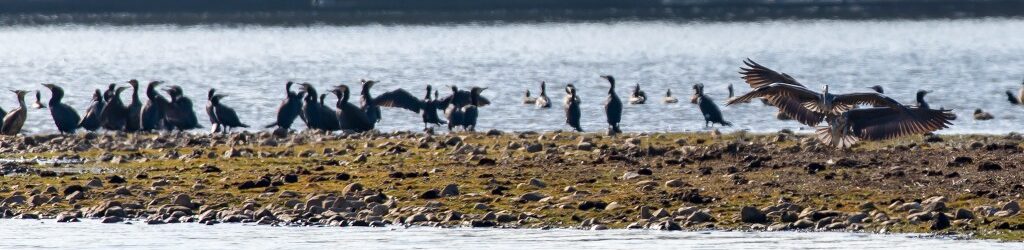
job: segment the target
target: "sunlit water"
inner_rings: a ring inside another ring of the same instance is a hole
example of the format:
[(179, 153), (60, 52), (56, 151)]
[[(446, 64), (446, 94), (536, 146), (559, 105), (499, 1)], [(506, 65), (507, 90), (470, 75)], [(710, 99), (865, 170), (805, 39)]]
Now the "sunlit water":
[(380, 249), (642, 249), (908, 249), (1021, 249), (1024, 244), (976, 240), (958, 240), (914, 237), (909, 235), (886, 235), (855, 233), (746, 232), (670, 232), (643, 230), (608, 230), (604, 231), (513, 229), (492, 229), (384, 228), (292, 227), (279, 227), (226, 224), (211, 226), (191, 224), (144, 225), (104, 224), (91, 220), (78, 223), (57, 223), (51, 220), (0, 220), (0, 249), (50, 248), (71, 249)]
[[(726, 100), (726, 85), (732, 83), (739, 93), (749, 90), (736, 73), (743, 59), (748, 57), (794, 76), (814, 89), (830, 83), (832, 92), (868, 91), (867, 86), (882, 84), (895, 99), (910, 102), (916, 89), (934, 90), (929, 99), (933, 107), (953, 108), (960, 117), (946, 133), (1001, 133), (1024, 130), (1022, 108), (1009, 105), (1002, 92), (1019, 89), (1024, 73), (1024, 32), (1024, 20), (989, 19), (977, 20), (881, 21), (787, 21), (720, 23), (680, 22), (655, 22), (417, 25), (317, 26), (289, 27), (240, 26), (19, 26), (0, 28), (0, 88), (41, 89), (40, 82), (61, 83), (69, 92), (65, 101), (82, 111), (88, 104), (92, 90), (113, 82), (162, 80), (183, 86), (205, 124), (206, 89), (214, 87), (229, 95), (223, 102), (238, 109), (243, 120), (251, 125), (270, 124), (287, 80), (312, 82), (322, 90), (337, 84), (357, 85), (360, 78), (381, 80), (374, 94), (402, 87), (421, 97), (425, 85), (488, 86), (484, 94), (496, 104), (483, 108), (478, 130), (566, 130), (561, 102), (565, 83), (575, 83), (583, 100), (583, 127), (590, 132), (606, 129), (602, 108), (608, 85), (597, 75), (610, 73), (619, 79), (618, 93), (624, 100), (635, 83), (640, 83), (652, 100), (646, 105), (626, 105), (622, 128), (628, 131), (691, 131), (705, 129), (697, 106), (687, 103), (693, 82), (705, 83), (708, 94), (721, 104)], [(796, 122), (774, 120), (774, 110), (758, 103), (724, 108), (725, 118), (736, 125), (730, 129), (773, 131), (784, 128), (801, 129)], [(418, 114), (387, 108), (378, 129), (385, 131), (422, 129)], [(548, 82), (549, 95), (556, 104), (553, 109), (541, 110), (520, 104), (522, 92), (530, 88), (535, 95), (541, 80)], [(47, 110), (31, 110), (25, 129), (31, 133), (55, 131)], [(970, 113), (979, 107), (996, 115), (993, 121), (973, 121)], [(669, 87), (683, 101), (678, 105), (661, 105), (661, 98)], [(0, 93), (0, 105), (10, 111), (16, 104), (13, 93)]]

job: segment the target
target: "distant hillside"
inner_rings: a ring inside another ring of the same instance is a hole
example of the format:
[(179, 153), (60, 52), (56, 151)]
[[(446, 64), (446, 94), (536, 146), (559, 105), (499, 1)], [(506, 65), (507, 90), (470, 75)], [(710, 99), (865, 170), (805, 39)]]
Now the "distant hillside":
[(1020, 0), (0, 0), (0, 23), (75, 23), (79, 22), (134, 23), (327, 23), (505, 21), (596, 20), (623, 19), (743, 20), (787, 18), (827, 18), (850, 19), (879, 18), (948, 18), (1020, 16), (1024, 11), (1024, 1)]

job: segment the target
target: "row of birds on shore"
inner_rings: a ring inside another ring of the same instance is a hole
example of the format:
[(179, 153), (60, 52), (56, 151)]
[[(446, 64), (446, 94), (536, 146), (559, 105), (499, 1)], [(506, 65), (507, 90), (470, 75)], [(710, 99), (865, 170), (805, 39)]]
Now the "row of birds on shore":
[[(924, 100), (927, 91), (918, 91), (915, 105), (904, 105), (886, 96), (880, 86), (872, 87), (876, 92), (836, 94), (830, 93), (826, 84), (821, 92), (812, 91), (787, 74), (777, 72), (747, 59), (741, 69), (741, 77), (753, 90), (735, 97), (729, 84), (730, 97), (725, 105), (737, 105), (759, 99), (764, 103), (778, 108), (778, 115), (818, 129), (815, 134), (823, 143), (842, 148), (851, 146), (859, 140), (880, 140), (930, 132), (948, 127), (955, 118), (950, 110), (930, 108)], [(376, 81), (362, 79), (359, 106), (349, 102), (351, 92), (346, 84), (334, 86), (327, 91), (338, 99), (333, 108), (325, 102), (328, 94), (318, 92), (311, 84), (286, 82), (285, 96), (278, 108), (275, 121), (265, 127), (288, 132), (295, 120), (302, 120), (310, 130), (360, 132), (372, 130), (381, 119), (381, 107), (400, 108), (421, 114), (425, 130), (445, 124), (450, 131), (458, 128), (474, 132), (481, 107), (489, 105), (490, 101), (479, 94), (487, 88), (473, 87), (466, 91), (452, 85), (449, 96), (441, 98), (437, 90), (428, 85), (422, 99), (401, 88), (375, 96), (370, 92)], [(148, 99), (144, 104), (139, 97), (140, 86), (138, 80), (128, 80), (128, 86), (109, 85), (105, 91), (96, 90), (83, 118), (71, 107), (61, 102), (64, 95), (63, 88), (53, 84), (41, 84), (52, 92), (48, 105), (55, 124), (61, 133), (75, 133), (76, 129), (133, 132), (146, 132), (162, 130), (187, 130), (201, 128), (191, 100), (185, 96), (180, 86), (172, 85), (162, 89), (169, 98), (164, 97), (157, 89), (163, 82), (153, 81), (146, 86), (145, 94)], [(235, 110), (220, 102), (226, 95), (210, 89), (207, 94), (206, 111), (215, 132), (229, 131), (233, 128), (250, 126), (241, 122)], [(610, 86), (603, 106), (609, 134), (621, 133), (623, 103), (615, 92), (616, 79), (610, 75), (600, 75)], [(713, 100), (704, 93), (704, 84), (693, 84), (694, 92), (690, 101), (700, 109), (707, 127), (716, 124), (731, 126)], [(26, 118), (25, 90), (12, 90), (18, 97), (19, 107), (9, 112), (0, 111), (3, 121), (0, 132), (5, 135), (19, 134)], [(566, 84), (563, 102), (567, 125), (577, 131), (584, 131), (580, 124), (581, 117), (580, 98), (574, 85)], [(551, 107), (551, 100), (547, 97), (546, 84), (542, 81), (540, 95), (536, 97), (525, 96), (523, 102), (545, 108)], [(636, 85), (627, 102), (640, 105), (648, 101), (646, 94)], [(131, 99), (126, 106), (119, 95), (129, 88), (133, 89)], [(669, 103), (679, 102), (668, 90), (662, 102)], [(37, 91), (35, 106), (43, 108)], [(292, 90), (293, 85), (300, 85), (298, 93)], [(438, 111), (443, 111), (445, 119), (441, 119)]]

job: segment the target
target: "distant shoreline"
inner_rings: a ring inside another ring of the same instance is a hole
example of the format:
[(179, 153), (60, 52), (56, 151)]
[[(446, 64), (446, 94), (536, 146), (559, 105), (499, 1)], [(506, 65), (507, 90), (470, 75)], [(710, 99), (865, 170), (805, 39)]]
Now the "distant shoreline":
[(711, 1), (680, 0), (676, 1), (627, 1), (609, 0), (587, 1), (547, 1), (525, 0), (497, 1), (471, 1), (451, 0), (426, 3), (397, 0), (367, 1), (316, 1), (306, 2), (267, 0), (242, 2), (236, 1), (219, 1), (212, 3), (197, 1), (149, 1), (144, 5), (116, 0), (68, 1), (0, 1), (0, 25), (64, 24), (102, 24), (125, 25), (148, 24), (245, 24), (290, 25), (325, 24), (338, 25), (375, 23), (394, 24), (419, 24), (485, 22), (609, 21), (630, 20), (662, 20), (749, 21), (779, 19), (905, 19), (1020, 17), (1024, 11), (1024, 1), (997, 0), (967, 1), (926, 0), (910, 1), (881, 0), (875, 1), (749, 1), (745, 0)]

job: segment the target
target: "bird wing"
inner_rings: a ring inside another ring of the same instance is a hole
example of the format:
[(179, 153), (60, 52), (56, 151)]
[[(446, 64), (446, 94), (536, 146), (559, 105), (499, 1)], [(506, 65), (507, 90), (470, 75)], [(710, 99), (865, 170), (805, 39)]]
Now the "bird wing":
[(865, 92), (863, 93), (854, 93), (837, 95), (834, 97), (833, 104), (837, 106), (842, 105), (856, 106), (859, 105), (870, 105), (878, 107), (888, 107), (898, 109), (898, 110), (904, 108), (905, 106), (893, 99), (882, 94), (876, 93)]
[(942, 109), (939, 110), (911, 107), (906, 108), (906, 112), (889, 107), (878, 107), (876, 108), (866, 108), (850, 110), (845, 115), (848, 123), (853, 133), (859, 137), (866, 140), (881, 140), (894, 138), (916, 134), (921, 134), (947, 128), (955, 118), (951, 111)]
[(403, 89), (400, 88), (395, 90), (387, 92), (377, 96), (374, 100), (375, 104), (386, 107), (394, 107), (406, 109), (415, 112), (419, 112), (424, 103), (411, 94)]
[(738, 72), (744, 76), (740, 77), (753, 88), (757, 88), (774, 83), (784, 83), (799, 86), (804, 86), (788, 75), (784, 73), (780, 73), (763, 66), (755, 62), (748, 58), (743, 62), (748, 68), (741, 67), (742, 71)]
[(730, 105), (749, 102), (753, 99), (758, 98), (763, 98), (771, 105), (777, 107), (780, 111), (784, 113), (805, 125), (814, 126), (821, 122), (824, 118), (825, 114), (809, 108), (804, 103), (819, 102), (820, 98), (819, 94), (801, 86), (782, 83), (776, 83), (757, 88), (750, 92), (740, 96), (735, 97), (727, 101), (726, 106)]

